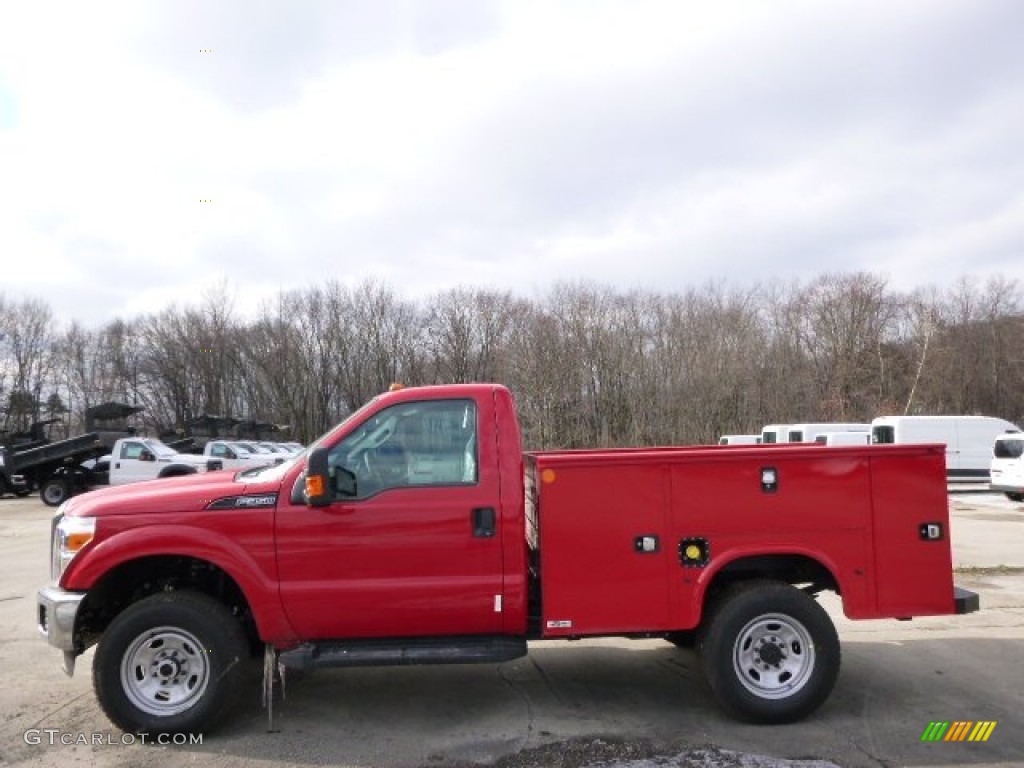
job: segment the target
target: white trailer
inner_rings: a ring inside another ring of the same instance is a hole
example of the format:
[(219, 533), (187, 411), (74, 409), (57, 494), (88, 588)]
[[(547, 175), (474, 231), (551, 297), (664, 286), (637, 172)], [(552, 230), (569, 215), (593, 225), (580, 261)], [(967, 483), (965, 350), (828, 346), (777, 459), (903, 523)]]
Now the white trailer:
[(997, 436), (1009, 432), (1020, 432), (1019, 428), (1011, 422), (996, 417), (958, 415), (954, 416), (887, 416), (874, 419), (871, 426), (872, 444), (942, 443), (946, 446), (947, 477), (951, 480), (962, 481), (989, 482), (993, 445)]

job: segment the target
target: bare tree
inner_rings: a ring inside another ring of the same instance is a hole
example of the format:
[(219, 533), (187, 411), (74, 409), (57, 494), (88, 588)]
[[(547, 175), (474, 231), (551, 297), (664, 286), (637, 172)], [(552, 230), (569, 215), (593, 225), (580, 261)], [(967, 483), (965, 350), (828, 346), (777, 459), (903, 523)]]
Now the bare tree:
[(53, 353), (52, 312), (44, 302), (29, 298), (17, 303), (0, 304), (0, 342), (3, 346), (3, 357), (8, 369), (8, 387), (3, 428), (22, 430), (27, 429), (31, 422), (40, 420), (42, 408), (43, 391), (50, 381), (54, 362)]

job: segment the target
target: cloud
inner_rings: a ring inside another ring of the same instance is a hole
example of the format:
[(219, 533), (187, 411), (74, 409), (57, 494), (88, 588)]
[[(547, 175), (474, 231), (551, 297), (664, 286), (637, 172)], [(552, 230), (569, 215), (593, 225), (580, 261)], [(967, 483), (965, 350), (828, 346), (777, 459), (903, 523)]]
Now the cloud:
[(277, 289), (306, 286), (326, 277), (385, 279), (410, 296), (470, 283), (530, 292), (553, 282), (585, 277), (615, 284), (677, 291), (716, 277), (739, 283), (839, 269), (875, 269), (905, 288), (977, 271), (1023, 278), (1024, 160), (1016, 128), (1022, 121), (1023, 53), (1016, 36), (1024, 21), (1024, 6), (998, 0), (910, 4), (794, 1), (771, 3), (435, 0), (428, 2), (185, 2), (5, 5), (0, 20), (0, 207), (7, 219), (0, 236), (5, 291), (43, 296), (60, 311), (93, 323), (186, 298), (225, 278), (238, 287), (240, 307), (251, 307)]

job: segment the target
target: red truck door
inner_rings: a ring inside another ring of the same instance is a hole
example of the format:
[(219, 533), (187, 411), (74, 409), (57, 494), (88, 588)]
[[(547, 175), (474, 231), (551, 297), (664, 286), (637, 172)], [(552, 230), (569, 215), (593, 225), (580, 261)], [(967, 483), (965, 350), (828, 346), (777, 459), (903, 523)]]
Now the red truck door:
[(294, 628), (305, 639), (485, 634), (502, 632), (503, 589), (499, 495), (493, 402), (488, 398), (404, 401), (370, 413), (329, 450), (332, 472), (354, 480), (355, 494), (341, 495), (328, 507), (313, 508), (283, 499), (278, 509), (276, 526), (280, 589), (285, 610)]

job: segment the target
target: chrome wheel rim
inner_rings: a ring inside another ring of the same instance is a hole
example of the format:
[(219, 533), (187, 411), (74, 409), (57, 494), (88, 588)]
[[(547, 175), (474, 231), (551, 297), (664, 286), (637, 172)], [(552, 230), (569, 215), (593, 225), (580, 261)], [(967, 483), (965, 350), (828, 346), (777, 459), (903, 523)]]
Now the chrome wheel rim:
[(749, 621), (738, 635), (733, 650), (734, 671), (742, 684), (749, 692), (762, 699), (778, 700), (791, 696), (807, 685), (815, 666), (815, 649), (809, 633), (802, 623), (789, 616), (778, 614), (766, 614)]
[(195, 637), (183, 629), (172, 627), (159, 627), (145, 632), (135, 639), (122, 657), (120, 674), (123, 690), (133, 705), (150, 715), (165, 717), (180, 713), (195, 705), (201, 698), (209, 683), (210, 669), (208, 654)]

